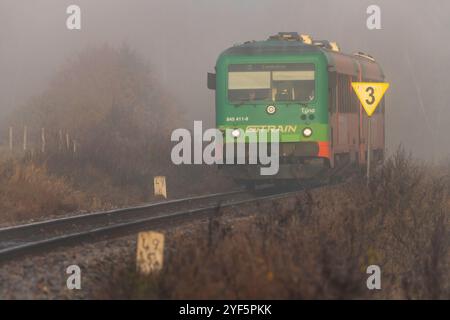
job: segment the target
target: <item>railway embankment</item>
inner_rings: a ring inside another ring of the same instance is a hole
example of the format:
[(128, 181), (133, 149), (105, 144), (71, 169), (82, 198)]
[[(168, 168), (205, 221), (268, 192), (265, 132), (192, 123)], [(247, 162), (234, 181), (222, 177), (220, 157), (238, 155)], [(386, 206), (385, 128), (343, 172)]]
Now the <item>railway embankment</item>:
[[(400, 152), (386, 161), (385, 165), (374, 174), (369, 185), (362, 179), (356, 178), (346, 183), (297, 193), (286, 199), (260, 202), (222, 209), (219, 215), (194, 221), (174, 227), (157, 229), (165, 234), (164, 265), (160, 272), (145, 277), (136, 272), (136, 235), (113, 240), (58, 250), (10, 262), (2, 266), (0, 273), (0, 297), (5, 298), (136, 298), (151, 299), (240, 298), (244, 299), (271, 298), (301, 299), (312, 298), (399, 298), (426, 299), (431, 298), (446, 299), (450, 296), (448, 267), (450, 258), (449, 243), (449, 185), (448, 175), (416, 163)], [(73, 264), (81, 268), (81, 290), (68, 290), (66, 268)], [(366, 282), (368, 278), (367, 266), (377, 265), (381, 271), (381, 290), (368, 290)]]

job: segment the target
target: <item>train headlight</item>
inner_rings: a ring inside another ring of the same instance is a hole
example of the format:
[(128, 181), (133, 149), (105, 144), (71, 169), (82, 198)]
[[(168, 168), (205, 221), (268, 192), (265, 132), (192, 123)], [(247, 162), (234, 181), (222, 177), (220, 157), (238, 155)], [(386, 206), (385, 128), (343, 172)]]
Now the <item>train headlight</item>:
[(241, 134), (241, 130), (239, 129), (234, 129), (231, 133), (231, 134), (234, 138), (238, 138)]
[(269, 114), (274, 114), (276, 111), (276, 107), (273, 105), (269, 105), (268, 107), (267, 105), (266, 112)]
[(313, 132), (311, 128), (304, 128), (303, 130), (303, 134), (305, 137), (309, 137), (311, 136)]

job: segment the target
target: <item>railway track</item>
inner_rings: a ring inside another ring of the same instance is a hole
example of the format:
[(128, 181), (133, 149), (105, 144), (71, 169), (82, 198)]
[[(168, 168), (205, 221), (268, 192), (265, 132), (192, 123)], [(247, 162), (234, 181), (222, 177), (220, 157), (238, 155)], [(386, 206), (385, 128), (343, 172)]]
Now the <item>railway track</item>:
[(152, 228), (161, 228), (195, 219), (207, 218), (215, 215), (219, 212), (218, 208), (225, 208), (265, 200), (287, 197), (306, 188), (292, 190), (266, 189), (261, 190), (256, 193), (249, 193), (243, 190), (186, 198), (114, 210), (80, 215), (9, 227), (0, 229), (0, 263), (26, 255), (41, 253), (57, 247), (100, 241), (127, 235)]

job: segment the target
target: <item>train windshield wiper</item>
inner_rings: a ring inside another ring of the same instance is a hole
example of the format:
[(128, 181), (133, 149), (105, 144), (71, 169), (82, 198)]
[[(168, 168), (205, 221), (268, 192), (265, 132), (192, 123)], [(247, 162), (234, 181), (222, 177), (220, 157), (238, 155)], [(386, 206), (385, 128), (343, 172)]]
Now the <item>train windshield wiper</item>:
[(235, 107), (239, 107), (248, 102), (250, 101), (247, 100), (240, 100), (238, 101), (234, 103), (233, 103)]
[(274, 103), (277, 101), (267, 100), (240, 100), (233, 102), (233, 104), (235, 107), (239, 107), (243, 105), (243, 104), (247, 104), (252, 105), (261, 104), (266, 103), (264, 104), (270, 103)]

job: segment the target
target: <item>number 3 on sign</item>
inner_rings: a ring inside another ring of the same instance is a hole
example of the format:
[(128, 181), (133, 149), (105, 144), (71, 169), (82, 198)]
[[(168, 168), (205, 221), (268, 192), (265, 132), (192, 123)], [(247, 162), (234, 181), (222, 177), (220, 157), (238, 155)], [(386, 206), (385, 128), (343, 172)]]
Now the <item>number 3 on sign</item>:
[(366, 103), (369, 105), (373, 105), (375, 101), (374, 91), (375, 91), (373, 87), (372, 88), (371, 86), (366, 88), (366, 92), (368, 92), (370, 100), (368, 99), (366, 99)]
[(373, 114), (384, 95), (389, 86), (389, 83), (364, 82), (353, 82), (352, 86), (362, 105), (366, 112), (369, 117)]

